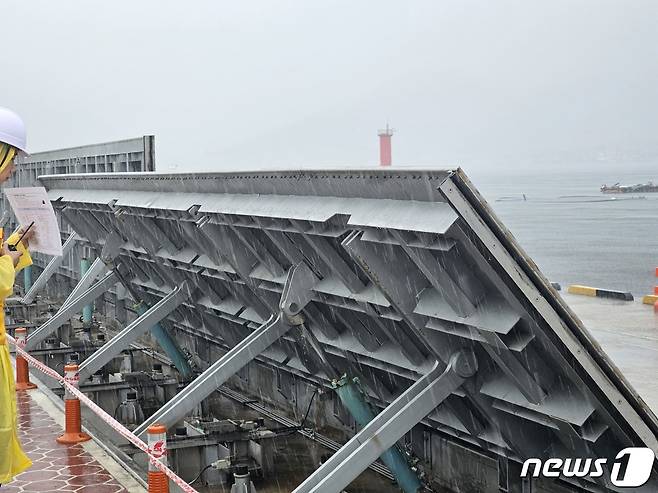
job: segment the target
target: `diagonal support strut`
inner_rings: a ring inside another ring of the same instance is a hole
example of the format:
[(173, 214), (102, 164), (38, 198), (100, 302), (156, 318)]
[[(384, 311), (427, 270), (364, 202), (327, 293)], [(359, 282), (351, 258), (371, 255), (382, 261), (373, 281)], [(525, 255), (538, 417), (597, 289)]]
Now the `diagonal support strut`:
[(107, 267), (100, 258), (96, 258), (89, 268), (80, 279), (73, 290), (63, 303), (60, 309), (67, 307), (70, 303), (78, 297), (89, 288), (100, 275), (108, 271)]
[[(119, 256), (120, 252), (120, 248), (124, 241), (119, 234), (115, 232), (109, 234), (102, 249), (100, 257), (95, 259), (93, 263), (80, 279), (73, 290), (69, 295), (62, 305), (60, 309), (67, 306), (71, 301), (75, 299), (83, 292), (88, 289), (99, 276), (104, 273), (115, 268), (114, 262), (115, 258)], [(120, 281), (122, 276), (118, 276)]]
[(477, 372), (477, 361), (473, 352), (460, 350), (452, 355), (447, 367), (443, 371), (438, 361), (431, 371), (420, 379), (378, 415), (317, 470), (292, 492), (294, 493), (338, 493), (342, 491), (371, 464), (441, 403), (467, 379)]
[(303, 322), (299, 314), (311, 300), (312, 289), (319, 280), (305, 263), (299, 263), (290, 270), (282, 293), (279, 314), (273, 315), (262, 325), (212, 365), (183, 390), (169, 401), (134, 431), (137, 436), (144, 436), (149, 426), (155, 423), (159, 423), (169, 427), (182, 419), (193, 409), (220, 386), (290, 330), (290, 328)]
[(76, 298), (70, 301), (68, 305), (62, 306), (56, 314), (42, 325), (34, 332), (30, 336), (26, 345), (27, 350), (33, 349), (41, 342), (63, 325), (76, 313), (81, 310), (83, 306), (92, 302), (101, 296), (119, 281), (115, 272), (113, 271), (107, 273), (104, 277), (81, 294)]
[(190, 297), (192, 293), (189, 283), (185, 282), (182, 286), (177, 287), (116, 335), (107, 343), (81, 364), (79, 370), (79, 378), (83, 382), (110, 361), (118, 354), (168, 315)]
[(70, 252), (75, 245), (77, 238), (76, 233), (72, 233), (65, 242), (62, 248), (62, 256), (53, 257), (45, 268), (22, 299), (20, 303), (27, 304), (32, 302), (36, 296), (36, 294), (44, 288), (49, 280), (57, 271), (62, 264), (65, 256)]

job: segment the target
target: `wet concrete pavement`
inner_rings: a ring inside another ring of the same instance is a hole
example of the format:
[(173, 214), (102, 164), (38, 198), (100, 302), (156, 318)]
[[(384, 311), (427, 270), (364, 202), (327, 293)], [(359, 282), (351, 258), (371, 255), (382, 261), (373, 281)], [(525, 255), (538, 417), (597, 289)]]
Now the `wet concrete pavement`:
[(629, 302), (573, 295), (564, 292), (562, 296), (627, 379), (656, 415), (658, 412), (658, 386), (655, 379), (658, 374), (658, 316), (652, 306), (643, 304), (639, 301)]
[[(17, 392), (17, 402), (19, 437), (24, 450), (33, 463), (32, 467), (16, 477), (14, 481), (1, 487), (2, 493), (24, 492), (29, 493), (71, 492), (84, 493), (136, 493), (144, 490), (129, 482), (128, 489), (116, 479), (117, 470), (109, 471), (98, 459), (99, 447), (91, 442), (81, 445), (63, 445), (56, 442), (56, 438), (62, 434), (63, 428), (51, 415), (52, 409), (45, 409), (53, 405), (38, 389), (30, 392)], [(105, 456), (101, 459), (106, 465), (109, 457)]]

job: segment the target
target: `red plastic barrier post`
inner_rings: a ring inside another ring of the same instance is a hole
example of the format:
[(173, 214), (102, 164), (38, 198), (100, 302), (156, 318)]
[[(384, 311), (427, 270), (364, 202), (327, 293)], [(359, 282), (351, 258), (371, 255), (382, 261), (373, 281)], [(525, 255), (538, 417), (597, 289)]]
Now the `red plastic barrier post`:
[[(81, 409), (79, 399), (69, 392), (67, 387), (65, 393), (65, 433), (56, 439), (58, 443), (67, 444), (75, 444), (90, 440), (91, 436), (81, 431)], [(79, 384), (78, 364), (67, 364), (64, 369), (65, 373), (65, 381), (77, 389)]]
[[(166, 426), (159, 424), (154, 424), (149, 427), (147, 431), (148, 437), (148, 451), (151, 456), (163, 464), (167, 466), (167, 447)], [(157, 468), (149, 462), (148, 479), (148, 493), (169, 493), (169, 480), (165, 473)]]
[[(16, 357), (16, 380), (15, 389), (18, 391), (24, 391), (37, 388), (37, 386), (30, 382), (28, 362), (17, 352)], [(27, 328), (17, 328), (15, 331), (16, 344), (23, 348), (25, 347), (27, 339)]]

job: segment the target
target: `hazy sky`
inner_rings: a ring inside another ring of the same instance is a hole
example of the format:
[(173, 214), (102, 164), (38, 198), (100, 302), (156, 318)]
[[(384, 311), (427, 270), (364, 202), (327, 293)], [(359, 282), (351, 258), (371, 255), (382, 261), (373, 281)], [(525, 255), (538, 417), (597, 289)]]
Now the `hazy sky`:
[(569, 162), (577, 156), (658, 154), (658, 4), (655, 0), (383, 1), (164, 1), (2, 0), (3, 38), (0, 104), (21, 112), (29, 127), (29, 145), (35, 151), (155, 134), (158, 169), (165, 172), (173, 163), (181, 170), (376, 164), (378, 158), (377, 129), (389, 121), (397, 131), (394, 140), (394, 164), (461, 164), (478, 170), (490, 163), (521, 167), (543, 159)]

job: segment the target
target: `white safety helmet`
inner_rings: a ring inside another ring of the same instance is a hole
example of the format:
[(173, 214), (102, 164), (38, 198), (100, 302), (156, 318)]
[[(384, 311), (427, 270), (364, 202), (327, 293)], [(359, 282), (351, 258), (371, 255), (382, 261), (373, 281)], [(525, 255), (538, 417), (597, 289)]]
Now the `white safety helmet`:
[(16, 148), (24, 154), (27, 154), (26, 135), (25, 125), (22, 119), (14, 112), (6, 108), (0, 107), (0, 142), (8, 144)]

